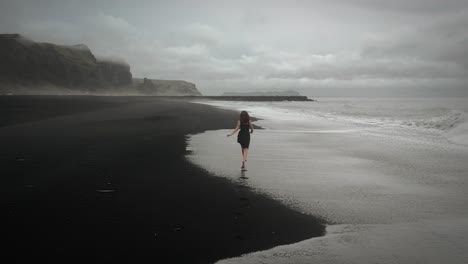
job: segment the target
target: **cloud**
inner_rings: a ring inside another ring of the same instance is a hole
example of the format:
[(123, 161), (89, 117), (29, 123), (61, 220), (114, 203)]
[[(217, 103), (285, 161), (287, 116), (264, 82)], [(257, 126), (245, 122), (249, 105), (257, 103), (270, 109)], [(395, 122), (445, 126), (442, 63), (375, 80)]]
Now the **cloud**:
[(380, 12), (394, 12), (401, 13), (424, 14), (435, 15), (433, 14), (450, 13), (468, 9), (467, 5), (465, 0), (446, 0), (442, 1), (438, 0), (394, 0), (390, 1), (384, 0), (332, 0), (332, 2), (338, 3), (344, 5), (349, 5), (364, 8), (372, 9), (377, 10)]
[(200, 44), (196, 44), (191, 46), (185, 47), (187, 46), (177, 47), (169, 47), (165, 49), (168, 53), (173, 55), (175, 58), (190, 59), (195, 59), (200, 58), (202, 59), (207, 56), (210, 56), (208, 48), (205, 46)]
[[(371, 41), (363, 48), (362, 53), (363, 57), (370, 59), (380, 59), (385, 58), (400, 61), (413, 61), (415, 60), (429, 64), (457, 64), (451, 68), (456, 68), (457, 65), (465, 69), (464, 75), (468, 75), (468, 30), (468, 12), (464, 12), (458, 15), (436, 19), (422, 26), (414, 26), (391, 35), (381, 36), (377, 39)], [(458, 71), (462, 69), (455, 69)]]
[(214, 46), (218, 44), (222, 41), (222, 33), (218, 30), (210, 25), (198, 23), (194, 23), (189, 25), (182, 31), (184, 35), (193, 42), (200, 43), (210, 46)]
[(12, 15), (0, 19), (33, 40), (63, 44), (86, 44), (98, 56), (117, 57), (128, 62), (135, 77), (145, 77), (167, 79), (183, 79), (197, 83), (202, 92), (219, 93), (224, 89), (267, 89), (271, 87), (348, 87), (435, 86), (462, 85), (468, 81), (468, 4), (455, 0), (442, 1), (430, 0), (396, 1), (370, 0), (333, 0), (325, 2), (312, 1), (295, 1), (293, 5), (278, 1), (229, 3), (229, 8), (216, 1), (205, 10), (198, 5), (170, 4), (147, 2), (145, 6), (138, 6), (135, 13), (127, 2), (96, 1), (96, 5), (75, 5), (81, 9), (76, 15), (69, 8), (60, 13), (62, 2), (57, 1), (50, 11), (43, 7), (37, 16), (35, 9), (39, 4), (23, 6), (30, 9), (13, 22)]

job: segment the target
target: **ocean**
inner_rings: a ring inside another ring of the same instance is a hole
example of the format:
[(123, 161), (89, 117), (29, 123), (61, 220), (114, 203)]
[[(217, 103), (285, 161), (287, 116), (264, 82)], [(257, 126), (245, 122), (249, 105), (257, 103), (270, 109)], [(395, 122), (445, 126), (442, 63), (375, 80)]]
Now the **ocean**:
[(228, 178), (235, 184), (245, 185), (301, 212), (319, 217), (328, 223), (327, 235), (298, 243), (221, 261), (219, 263), (283, 263), (442, 263), (463, 263), (468, 257), (468, 213), (465, 208), (468, 201), (468, 98), (320, 98), (313, 102), (249, 102), (199, 101), (195, 102), (227, 109), (248, 111), (250, 115), (258, 119), (255, 124), (263, 127), (253, 132), (246, 173), (240, 171), (240, 148), (233, 138), (225, 138), (231, 130), (208, 131), (187, 137), (188, 147), (191, 152), (187, 157), (190, 161), (220, 177)]
[(370, 133), (381, 133), (386, 136), (391, 135), (406, 137), (414, 136), (419, 139), (437, 140), (441, 142), (457, 144), (468, 145), (468, 97), (460, 98), (333, 98), (320, 98), (314, 102), (237, 102), (209, 101), (202, 102), (221, 108), (239, 110), (247, 110), (251, 115), (262, 119), (258, 124), (269, 129), (304, 130), (314, 127), (314, 123), (320, 123), (327, 122), (331, 125), (352, 127)]

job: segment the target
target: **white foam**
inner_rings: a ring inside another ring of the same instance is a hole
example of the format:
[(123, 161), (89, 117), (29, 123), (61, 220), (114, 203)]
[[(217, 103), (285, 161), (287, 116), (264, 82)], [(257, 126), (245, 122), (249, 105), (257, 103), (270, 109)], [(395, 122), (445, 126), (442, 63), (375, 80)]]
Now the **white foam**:
[(417, 119), (408, 120), (402, 122), (403, 125), (416, 127), (428, 129), (434, 129), (443, 131), (447, 131), (453, 128), (458, 126), (459, 124), (464, 122), (465, 120), (466, 113), (458, 111), (453, 110), (453, 111), (441, 116)]
[(460, 123), (453, 129), (447, 133), (447, 136), (450, 141), (459, 144), (468, 146), (468, 121), (464, 119), (464, 122)]

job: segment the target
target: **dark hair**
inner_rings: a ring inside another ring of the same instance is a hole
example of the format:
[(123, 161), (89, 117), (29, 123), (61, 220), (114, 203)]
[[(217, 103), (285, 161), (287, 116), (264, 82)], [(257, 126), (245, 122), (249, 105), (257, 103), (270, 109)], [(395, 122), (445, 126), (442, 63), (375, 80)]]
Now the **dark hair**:
[(239, 118), (241, 123), (248, 123), (250, 121), (250, 117), (248, 113), (246, 112), (248, 111), (242, 111), (240, 114), (240, 118)]

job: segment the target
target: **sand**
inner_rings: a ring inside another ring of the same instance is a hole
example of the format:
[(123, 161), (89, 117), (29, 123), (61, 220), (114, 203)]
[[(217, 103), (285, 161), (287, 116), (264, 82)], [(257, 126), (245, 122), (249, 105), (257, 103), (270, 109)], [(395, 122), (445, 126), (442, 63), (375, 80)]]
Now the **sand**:
[(232, 128), (238, 113), (182, 101), (148, 97), (26, 96), (0, 96), (1, 114), (0, 130), (1, 204), (3, 220), (2, 237), (7, 246), (2, 249), (6, 257), (14, 257), (18, 262), (41, 261), (64, 263), (86, 261), (123, 262), (168, 260), (173, 263), (209, 263), (217, 260), (297, 242), (324, 234), (325, 226), (316, 217), (293, 210), (277, 201), (254, 191), (240, 174), (236, 180), (225, 179), (194, 165), (186, 159), (186, 135), (205, 131)]

